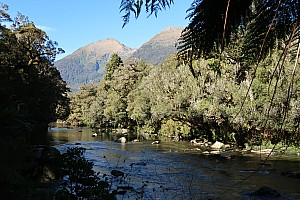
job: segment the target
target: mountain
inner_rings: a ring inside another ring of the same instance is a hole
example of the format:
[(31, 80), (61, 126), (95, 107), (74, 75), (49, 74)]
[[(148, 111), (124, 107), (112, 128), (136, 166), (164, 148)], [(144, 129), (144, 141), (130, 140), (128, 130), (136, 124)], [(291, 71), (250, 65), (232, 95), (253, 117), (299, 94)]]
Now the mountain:
[(180, 36), (183, 29), (177, 27), (169, 26), (161, 32), (153, 37), (149, 41), (145, 43), (139, 48), (135, 51), (133, 53), (130, 58), (131, 59), (135, 58), (144, 60), (145, 62), (150, 63), (154, 65), (157, 65), (163, 62), (169, 55), (174, 53), (177, 52), (175, 45)]
[(168, 55), (175, 53), (177, 50), (175, 45), (181, 33), (182, 29), (180, 28), (170, 26), (165, 29), (156, 35), (147, 42), (137, 49), (130, 48), (114, 39), (110, 39), (102, 40), (92, 43), (77, 50), (73, 53), (55, 62), (55, 66), (60, 72), (62, 77), (73, 90), (77, 90), (80, 85), (85, 84), (97, 83), (102, 79), (105, 74), (105, 67), (110, 58), (113, 53), (117, 53), (123, 60), (130, 59), (141, 59), (148, 63), (155, 65), (162, 63)]
[(110, 58), (113, 53), (117, 53), (122, 59), (126, 59), (133, 53), (134, 49), (127, 47), (123, 44), (114, 39), (105, 39), (107, 40), (102, 40), (92, 43), (77, 50), (74, 53), (59, 60), (53, 65), (59, 70), (62, 77), (72, 89), (76, 89), (82, 84), (87, 84), (99, 82), (103, 77), (105, 73), (105, 67)]

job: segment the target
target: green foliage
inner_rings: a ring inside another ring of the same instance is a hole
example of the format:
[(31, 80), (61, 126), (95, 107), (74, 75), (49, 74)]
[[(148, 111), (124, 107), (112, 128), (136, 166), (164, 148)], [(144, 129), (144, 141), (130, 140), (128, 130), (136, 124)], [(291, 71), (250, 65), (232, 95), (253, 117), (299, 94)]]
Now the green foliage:
[[(223, 45), (229, 43), (231, 34), (240, 26), (242, 25), (246, 19), (247, 14), (251, 13), (252, 0), (244, 0), (220, 1), (219, 0), (217, 4), (216, 1), (206, 0), (199, 1), (195, 0), (192, 4), (188, 10), (188, 14), (187, 18), (191, 21), (185, 29), (182, 34), (182, 36), (179, 43), (179, 47), (181, 54), (185, 54), (189, 52), (190, 56), (195, 56), (199, 57), (200, 54), (206, 56), (213, 51), (219, 51)], [(227, 20), (225, 23), (225, 14)], [(224, 25), (226, 29), (224, 33)], [(226, 26), (223, 24), (226, 23)]]
[[(10, 192), (11, 186), (19, 184), (24, 184), (22, 171), (24, 167), (23, 163), (27, 155), (25, 149), (36, 140), (46, 137), (48, 123), (52, 122), (59, 118), (64, 120), (69, 114), (69, 99), (67, 95), (68, 89), (65, 82), (62, 79), (58, 71), (53, 65), (56, 55), (64, 51), (57, 47), (57, 43), (50, 40), (45, 32), (39, 29), (30, 21), (26, 17), (19, 14), (13, 21), (7, 12), (8, 7), (1, 4), (0, 7), (0, 90), (1, 101), (0, 102), (0, 127), (1, 131), (0, 138), (0, 185), (5, 184)], [(8, 21), (12, 25), (8, 28), (2, 23)]]
[(190, 134), (190, 130), (191, 128), (185, 124), (179, 121), (175, 121), (172, 119), (170, 119), (165, 122), (163, 122), (159, 131), (159, 132), (162, 136), (172, 138), (176, 140), (180, 140), (181, 137), (185, 137), (185, 138), (189, 136)]
[[(203, 1), (194, 1), (188, 11), (189, 25), (183, 32), (178, 47), (180, 52), (177, 56), (169, 57), (162, 65), (150, 69), (143, 63), (125, 63), (115, 54), (107, 66), (105, 79), (100, 82), (97, 86), (93, 86), (94, 92), (85, 97), (85, 90), (74, 96), (76, 105), (73, 113), (83, 124), (116, 127), (127, 127), (138, 126), (137, 130), (169, 136), (177, 136), (181, 135), (186, 138), (204, 137), (210, 140), (232, 141), (242, 146), (246, 142), (260, 145), (263, 139), (274, 143), (299, 144), (299, 116), (298, 93), (297, 89), (299, 80), (297, 68), (299, 64), (298, 59), (295, 53), (299, 50), (299, 33), (298, 1), (243, 1), (239, 0), (216, 2), (205, 0)], [(124, 26), (128, 21), (131, 13), (138, 17), (143, 7), (151, 14), (169, 7), (174, 1), (121, 1), (120, 11), (124, 13)], [(184, 58), (180, 62), (173, 57)], [(294, 65), (290, 64), (294, 58)], [(154, 57), (160, 57), (154, 53)]]
[(72, 194), (79, 198), (85, 198), (90, 199), (88, 198), (99, 199), (116, 199), (115, 195), (115, 191), (111, 191), (110, 184), (105, 180), (100, 178), (98, 174), (93, 171), (93, 163), (87, 160), (84, 156), (85, 148), (73, 147), (75, 148), (68, 148), (66, 153), (63, 154), (63, 170), (68, 178), (68, 185), (60, 189), (57, 194), (57, 199), (62, 199), (66, 196)]
[[(298, 91), (294, 90), (290, 100), (292, 105), (288, 107), (288, 112), (284, 113), (286, 108), (286, 92), (290, 84), (288, 77), (292, 72), (293, 66), (287, 62), (284, 69), (272, 70), (277, 63), (281, 51), (275, 53), (259, 65), (256, 72), (257, 77), (252, 80), (250, 74), (254, 73), (252, 69), (242, 68), (242, 58), (235, 55), (240, 45), (226, 47), (224, 54), (227, 58), (222, 60), (215, 58), (195, 60), (193, 64), (197, 78), (196, 80), (187, 66), (177, 61), (174, 56), (170, 56), (163, 64), (150, 70), (142, 63), (118, 65), (112, 74), (110, 80), (105, 79), (96, 86), (91, 86), (93, 91), (87, 94), (85, 88), (77, 98), (79, 102), (83, 103), (81, 107), (87, 106), (91, 108), (90, 102), (98, 102), (92, 110), (98, 109), (97, 117), (91, 117), (97, 125), (107, 127), (128, 127), (137, 126), (138, 131), (151, 134), (156, 132), (160, 135), (179, 139), (200, 138), (205, 138), (209, 140), (220, 140), (234, 142), (242, 146), (246, 143), (253, 144), (261, 144), (262, 140), (297, 144), (299, 140), (298, 128), (299, 122)], [(295, 88), (298, 83), (298, 74), (295, 74)], [(245, 71), (244, 75), (240, 76), (241, 70)], [(252, 88), (248, 88), (252, 81)], [(272, 76), (279, 78), (273, 80)], [(91, 109), (88, 113), (92, 113)]]
[(56, 55), (62, 51), (56, 48), (57, 44), (49, 39), (45, 32), (39, 29), (24, 16), (20, 15), (14, 21), (11, 29), (8, 29), (1, 25), (1, 49), (0, 76), (2, 77), (0, 81), (1, 95), (4, 98), (1, 104), (0, 119), (3, 122), (0, 128), (14, 127), (27, 129), (33, 125), (44, 125), (59, 118), (64, 119), (68, 114), (68, 98), (66, 94), (68, 90), (65, 83), (61, 78), (58, 70), (52, 66)]
[(129, 0), (122, 0), (121, 3), (120, 8), (120, 12), (124, 12), (123, 19), (124, 22), (123, 27), (129, 22), (131, 12), (133, 12), (135, 16), (135, 18), (138, 18), (143, 6), (144, 3), (145, 5), (146, 13), (150, 13), (148, 14), (150, 15), (154, 13), (156, 17), (158, 12), (159, 11), (168, 7), (170, 7), (171, 4), (173, 4), (173, 0), (151, 0), (153, 1), (147, 0), (133, 0), (135, 1)]
[(117, 54), (113, 54), (111, 60), (107, 63), (106, 68), (106, 72), (105, 79), (109, 81), (112, 80), (114, 71), (121, 67), (123, 65), (123, 61), (122, 60)]
[(147, 75), (150, 66), (142, 62), (131, 62), (131, 61), (124, 63), (119, 56), (115, 54), (107, 65), (107, 73), (102, 81), (97, 85), (82, 87), (80, 92), (76, 93), (71, 96), (71, 114), (67, 120), (71, 123), (76, 123), (89, 126), (114, 127), (128, 127), (132, 126), (132, 121), (129, 117), (128, 110), (127, 111), (130, 94), (140, 82), (143, 77)]

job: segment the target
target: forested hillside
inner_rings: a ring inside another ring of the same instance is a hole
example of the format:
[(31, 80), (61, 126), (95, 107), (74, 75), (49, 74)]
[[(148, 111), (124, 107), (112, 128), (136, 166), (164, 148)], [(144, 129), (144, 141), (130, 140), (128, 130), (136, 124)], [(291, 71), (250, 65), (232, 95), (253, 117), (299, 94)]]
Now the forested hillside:
[[(216, 58), (193, 60), (193, 66), (196, 77), (192, 74), (188, 66), (175, 59), (175, 55), (170, 56), (165, 62), (155, 68), (149, 68), (145, 63), (124, 63), (116, 54), (106, 67), (108, 72), (99, 84), (82, 88), (80, 92), (72, 95), (72, 113), (69, 118), (69, 122), (92, 126), (105, 127), (121, 127), (136, 129), (140, 132), (151, 134), (158, 134), (162, 137), (170, 137), (180, 139), (203, 138), (213, 141), (220, 140), (235, 143), (243, 147), (245, 143), (258, 145), (263, 141), (270, 141), (274, 143), (282, 142), (286, 144), (297, 144), (299, 140), (298, 126), (300, 113), (299, 104), (299, 91), (295, 90), (291, 97), (291, 104), (288, 108), (287, 114), (283, 112), (286, 107), (286, 92), (289, 86), (288, 79), (293, 67), (287, 59), (285, 70), (276, 81), (270, 78), (281, 72), (272, 70), (278, 62), (280, 50), (275, 50), (273, 54), (258, 66), (257, 75), (253, 82), (252, 86), (249, 91), (249, 86), (252, 79), (249, 74), (253, 73), (253, 69), (244, 69), (235, 56), (235, 52), (240, 47), (235, 44), (227, 48), (222, 60)], [(299, 72), (295, 76), (295, 89), (299, 84)], [(277, 99), (272, 99), (277, 85), (276, 93)], [(282, 123), (283, 116), (287, 119)]]
[(135, 51), (133, 53), (130, 58), (135, 59), (135, 58), (140, 59), (148, 63), (150, 63), (156, 66), (156, 65), (160, 64), (170, 55), (176, 52), (177, 52), (177, 50), (176, 45), (179, 38), (183, 29), (181, 28), (171, 26), (166, 28), (158, 34), (156, 35), (148, 41)]
[(132, 53), (135, 50), (127, 47), (114, 39), (107, 39), (105, 40), (101, 40), (97, 42), (88, 45), (79, 49), (72, 54), (62, 59), (55, 62), (55, 66), (60, 72), (62, 77), (67, 83), (71, 88), (77, 90), (80, 85), (96, 83), (100, 81), (103, 77), (105, 73), (105, 66), (111, 57), (112, 53), (117, 53), (124, 59), (128, 58)]

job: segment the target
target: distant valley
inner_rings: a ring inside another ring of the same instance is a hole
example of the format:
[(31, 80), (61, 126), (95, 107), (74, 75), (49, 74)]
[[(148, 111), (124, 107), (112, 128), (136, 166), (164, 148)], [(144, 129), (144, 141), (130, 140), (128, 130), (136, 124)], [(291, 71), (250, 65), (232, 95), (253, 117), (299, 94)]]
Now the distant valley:
[(110, 58), (113, 53), (117, 53), (123, 60), (130, 59), (140, 59), (155, 66), (163, 62), (165, 58), (177, 51), (175, 45), (183, 29), (170, 26), (165, 29), (150, 39), (140, 47), (136, 49), (128, 47), (116, 40), (112, 38), (98, 41), (87, 45), (77, 50), (73, 53), (55, 62), (55, 66), (60, 72), (62, 77), (73, 90), (77, 90), (80, 85), (96, 83), (100, 81), (105, 76), (105, 67)]

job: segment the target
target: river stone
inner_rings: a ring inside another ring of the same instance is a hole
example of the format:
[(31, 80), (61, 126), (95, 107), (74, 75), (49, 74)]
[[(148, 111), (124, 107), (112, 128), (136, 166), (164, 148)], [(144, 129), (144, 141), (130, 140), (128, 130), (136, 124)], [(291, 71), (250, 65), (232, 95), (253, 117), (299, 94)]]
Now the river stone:
[(117, 177), (120, 176), (124, 176), (124, 173), (122, 171), (116, 170), (112, 170), (111, 173), (112, 175)]
[(156, 140), (151, 143), (152, 144), (160, 144), (160, 141), (158, 140)]
[(127, 141), (125, 137), (122, 137), (118, 139), (118, 142), (121, 143), (126, 143), (126, 141)]
[(62, 157), (60, 153), (56, 148), (52, 147), (45, 147), (43, 151), (43, 153), (38, 166), (39, 171), (37, 174), (37, 179), (43, 182), (47, 182), (55, 180), (59, 180), (62, 176), (61, 167), (62, 161)]
[(194, 139), (190, 141), (191, 144), (196, 145), (204, 145), (206, 141), (205, 141), (201, 139)]
[(264, 186), (262, 187), (256, 191), (251, 194), (251, 196), (259, 198), (270, 199), (277, 198), (281, 197), (280, 193), (279, 193), (275, 190), (266, 186)]
[(131, 163), (129, 166), (133, 167), (131, 166), (135, 165), (141, 166), (145, 166), (148, 165), (144, 162), (139, 162), (135, 163)]
[(211, 144), (211, 148), (214, 149), (221, 149), (224, 145), (224, 143), (217, 141), (212, 145)]

